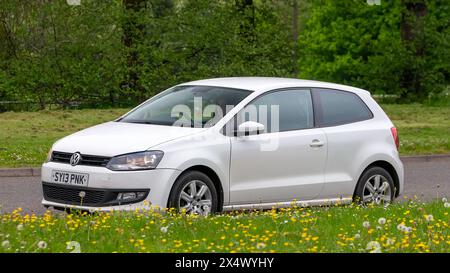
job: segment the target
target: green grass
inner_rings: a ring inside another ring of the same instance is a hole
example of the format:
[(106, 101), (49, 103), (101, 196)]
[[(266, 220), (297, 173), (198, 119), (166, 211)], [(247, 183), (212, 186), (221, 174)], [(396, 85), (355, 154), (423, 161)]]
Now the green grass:
[(67, 244), (79, 244), (81, 252), (371, 252), (450, 252), (449, 203), (439, 202), (425, 204), (413, 202), (397, 203), (387, 207), (362, 207), (354, 205), (313, 208), (303, 208), (295, 207), (278, 210), (247, 212), (238, 212), (206, 217), (147, 211), (104, 213), (88, 215), (71, 214), (71, 215), (47, 213), (43, 216), (27, 215), (21, 214), (20, 209), (10, 214), (3, 214), (0, 219), (0, 252), (69, 252)]
[[(80, 110), (58, 111), (23, 112), (16, 113), (12, 112), (0, 113), (0, 167), (13, 167), (38, 166), (43, 162), (50, 147), (56, 140), (84, 128), (116, 118), (129, 109), (112, 109), (110, 110)], [(445, 153), (450, 153), (450, 107), (433, 107), (416, 104), (406, 105), (394, 105), (387, 104), (382, 106), (391, 118), (399, 131), (401, 146), (400, 151), (402, 155)]]
[(400, 152), (402, 155), (433, 154), (450, 153), (450, 107), (439, 107), (425, 106), (418, 104), (400, 105), (388, 104), (382, 106), (399, 131), (400, 141)]
[(70, 134), (93, 125), (112, 120), (120, 116), (128, 111), (127, 109), (115, 109), (105, 110), (78, 110), (56, 111), (22, 112), (12, 112), (0, 113), (0, 167), (14, 167), (37, 166), (41, 164), (45, 159), (48, 151), (53, 143), (57, 140)]

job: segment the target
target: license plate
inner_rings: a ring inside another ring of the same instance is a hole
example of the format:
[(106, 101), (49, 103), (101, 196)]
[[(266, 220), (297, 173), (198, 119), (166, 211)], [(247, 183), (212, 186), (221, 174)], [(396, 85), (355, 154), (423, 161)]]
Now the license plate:
[(56, 183), (69, 185), (80, 186), (88, 186), (89, 179), (89, 175), (88, 174), (76, 173), (60, 171), (52, 171), (52, 181), (50, 182)]

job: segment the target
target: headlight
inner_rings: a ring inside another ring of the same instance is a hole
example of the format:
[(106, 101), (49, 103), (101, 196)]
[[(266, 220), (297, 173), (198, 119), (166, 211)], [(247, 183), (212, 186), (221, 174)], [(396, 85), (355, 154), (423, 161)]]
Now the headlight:
[(106, 167), (111, 170), (117, 171), (138, 170), (153, 169), (157, 167), (162, 158), (164, 153), (161, 151), (145, 151), (147, 152), (142, 152), (129, 154), (113, 157), (109, 162)]
[(46, 163), (51, 161), (52, 155), (52, 149), (51, 147), (48, 153), (45, 161)]

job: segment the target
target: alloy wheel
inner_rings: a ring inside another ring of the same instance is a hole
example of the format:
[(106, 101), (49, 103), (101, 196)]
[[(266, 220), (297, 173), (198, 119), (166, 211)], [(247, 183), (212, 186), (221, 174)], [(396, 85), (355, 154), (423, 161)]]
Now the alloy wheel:
[(188, 213), (193, 214), (208, 215), (211, 211), (212, 201), (212, 197), (211, 192), (208, 186), (203, 182), (199, 180), (194, 180), (189, 182), (185, 185), (181, 191), (178, 201), (178, 206), (179, 210)]
[(392, 190), (388, 181), (383, 175), (378, 174), (370, 177), (366, 182), (364, 186), (362, 202), (366, 204), (371, 203), (379, 204), (383, 204), (383, 203), (387, 204), (391, 203), (392, 199)]

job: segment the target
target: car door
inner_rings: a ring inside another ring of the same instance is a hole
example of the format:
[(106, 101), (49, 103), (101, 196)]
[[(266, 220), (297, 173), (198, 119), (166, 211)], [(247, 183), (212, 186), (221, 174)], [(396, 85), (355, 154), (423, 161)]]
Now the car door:
[(307, 89), (296, 88), (267, 92), (256, 98), (237, 114), (234, 124), (238, 125), (245, 121), (255, 121), (261, 123), (265, 126), (265, 132), (257, 135), (239, 136), (231, 137), (230, 190), (230, 204), (263, 203), (313, 199), (318, 196), (322, 188), (324, 180), (324, 169), (327, 153), (327, 147), (325, 133), (319, 128), (314, 128), (314, 121), (311, 91)]

